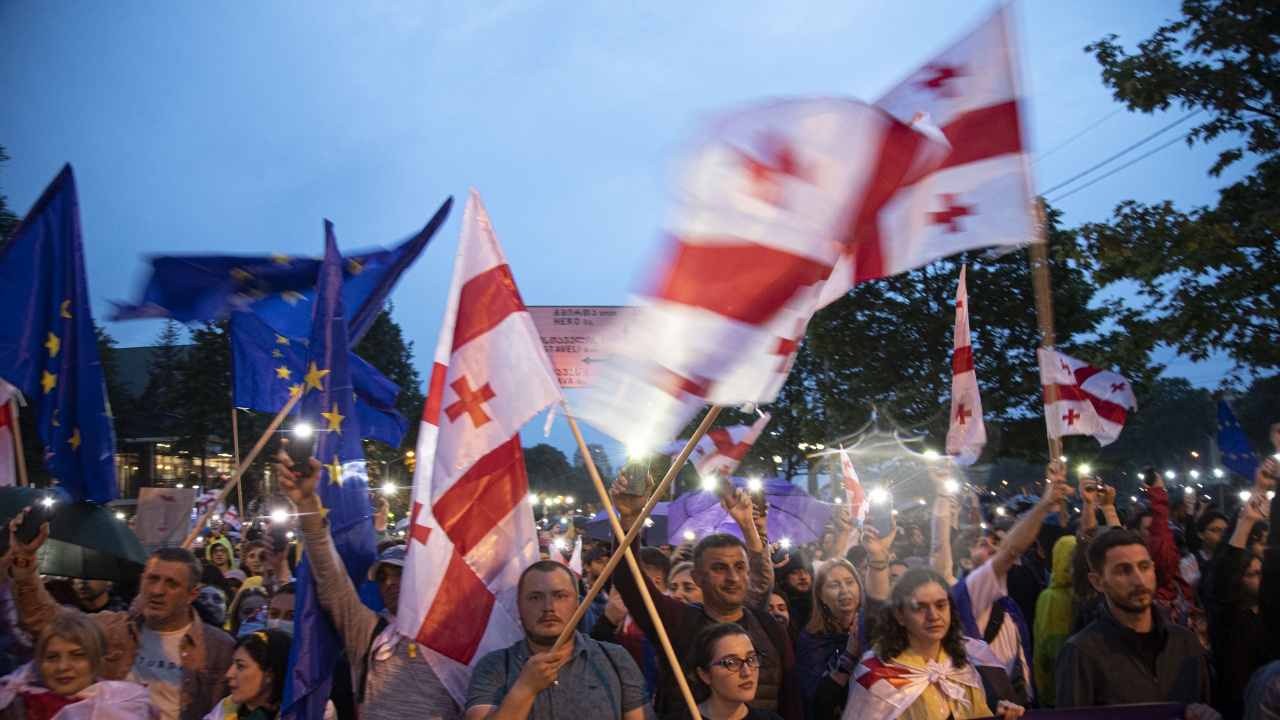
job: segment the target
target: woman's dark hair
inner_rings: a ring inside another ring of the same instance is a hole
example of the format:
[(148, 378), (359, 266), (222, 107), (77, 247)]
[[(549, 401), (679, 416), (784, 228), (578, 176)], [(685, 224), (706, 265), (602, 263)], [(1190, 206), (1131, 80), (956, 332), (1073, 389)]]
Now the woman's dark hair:
[(735, 635), (748, 635), (745, 629), (737, 623), (719, 623), (705, 628), (696, 635), (686, 659), (686, 672), (692, 694), (697, 702), (701, 703), (710, 697), (712, 688), (697, 675), (696, 669), (700, 668), (709, 672), (715, 646), (720, 639)]
[(233, 647), (233, 654), (236, 649), (243, 649), (262, 671), (271, 673), (271, 691), (267, 703), (273, 706), (278, 706), (282, 699), (286, 680), (291, 642), (290, 635), (278, 630), (262, 630), (247, 634), (239, 639)]
[(950, 623), (946, 634), (941, 641), (942, 648), (958, 668), (968, 664), (962, 634), (961, 619), (954, 599), (944, 578), (937, 572), (927, 568), (916, 568), (905, 573), (891, 590), (889, 600), (882, 609), (877, 632), (873, 640), (873, 650), (882, 662), (890, 662), (910, 646), (906, 628), (895, 616), (894, 611), (904, 612), (909, 597), (919, 588), (934, 582), (947, 592), (950, 611)]
[(255, 596), (263, 598), (269, 604), (270, 595), (266, 590), (260, 587), (243, 588), (235, 597), (228, 610), (228, 615), (229, 631), (233, 637), (238, 635), (241, 623), (239, 616), (240, 609), (244, 601), (249, 597)]

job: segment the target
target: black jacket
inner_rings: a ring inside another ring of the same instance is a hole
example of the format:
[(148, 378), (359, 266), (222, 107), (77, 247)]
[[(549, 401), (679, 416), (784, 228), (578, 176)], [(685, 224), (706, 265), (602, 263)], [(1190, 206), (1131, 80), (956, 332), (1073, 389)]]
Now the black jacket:
[(1067, 640), (1058, 657), (1055, 679), (1058, 707), (1063, 708), (1174, 701), (1185, 703), (1209, 703), (1210, 681), (1205, 654), (1195, 634), (1189, 630), (1167, 622), (1157, 607), (1152, 607), (1154, 626), (1149, 638), (1145, 638), (1117, 621), (1104, 603), (1101, 615), (1081, 631)]

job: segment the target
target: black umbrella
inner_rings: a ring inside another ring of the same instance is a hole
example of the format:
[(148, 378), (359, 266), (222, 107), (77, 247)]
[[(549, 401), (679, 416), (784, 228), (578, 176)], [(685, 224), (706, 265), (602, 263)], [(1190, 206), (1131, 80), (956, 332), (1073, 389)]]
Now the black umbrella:
[(108, 508), (87, 502), (66, 503), (63, 495), (55, 491), (32, 488), (0, 488), (0, 520), (6, 523), (25, 508), (52, 499), (57, 513), (50, 522), (50, 537), (38, 552), (38, 566), (41, 573), (76, 578), (121, 581), (133, 580), (140, 574), (148, 556), (133, 531)]

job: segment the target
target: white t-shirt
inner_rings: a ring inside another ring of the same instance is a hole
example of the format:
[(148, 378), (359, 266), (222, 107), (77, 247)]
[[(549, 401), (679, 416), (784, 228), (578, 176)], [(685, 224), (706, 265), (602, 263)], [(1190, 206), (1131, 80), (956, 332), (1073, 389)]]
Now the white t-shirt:
[[(993, 568), (992, 562), (988, 561), (967, 575), (963, 580), (968, 590), (975, 619), (980, 632), (984, 632), (990, 619), (992, 605), (1008, 596), (1007, 578), (998, 577)], [(1012, 675), (1020, 661), (1029, 692), (1032, 676), (1023, 648), (1017, 624), (1011, 616), (1007, 615), (995, 638), (989, 644), (992, 650), (1004, 665), (1007, 671)]]
[(161, 720), (178, 720), (181, 710), (182, 678), (182, 666), (181, 643), (190, 626), (171, 632), (157, 632), (143, 625), (140, 634), (140, 643), (135, 661), (126, 679), (146, 686), (154, 703), (161, 711)]

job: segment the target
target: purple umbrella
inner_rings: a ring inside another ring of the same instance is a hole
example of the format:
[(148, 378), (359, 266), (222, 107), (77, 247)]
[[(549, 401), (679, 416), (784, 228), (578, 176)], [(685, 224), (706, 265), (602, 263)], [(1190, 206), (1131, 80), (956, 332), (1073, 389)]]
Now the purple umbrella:
[[(668, 502), (660, 502), (655, 505), (654, 509), (646, 523), (646, 527), (641, 533), (641, 539), (647, 545), (653, 546), (667, 544), (668, 530), (668, 510), (672, 503)], [(609, 543), (614, 541), (612, 528), (605, 511), (601, 510), (589, 520), (586, 527), (586, 536)]]
[[(823, 529), (831, 518), (831, 508), (810, 496), (802, 489), (781, 478), (769, 478), (761, 480), (769, 508), (767, 526), (769, 538), (776, 541), (786, 538), (794, 544), (803, 544), (819, 540)], [(732, 518), (720, 505), (718, 495), (702, 490), (695, 490), (681, 496), (671, 503), (668, 513), (668, 524), (672, 545), (683, 541), (685, 532), (692, 531), (698, 538), (714, 532), (723, 532), (742, 537), (741, 532)], [(734, 477), (732, 481), (735, 487), (746, 489), (747, 479)]]

